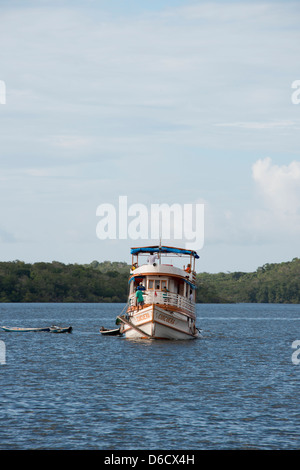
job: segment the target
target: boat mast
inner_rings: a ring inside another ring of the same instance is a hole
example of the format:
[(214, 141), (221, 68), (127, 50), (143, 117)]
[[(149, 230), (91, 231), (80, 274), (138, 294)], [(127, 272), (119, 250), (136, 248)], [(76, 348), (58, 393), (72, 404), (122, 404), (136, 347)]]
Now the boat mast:
[(160, 235), (159, 248), (159, 265), (161, 265), (161, 237)]

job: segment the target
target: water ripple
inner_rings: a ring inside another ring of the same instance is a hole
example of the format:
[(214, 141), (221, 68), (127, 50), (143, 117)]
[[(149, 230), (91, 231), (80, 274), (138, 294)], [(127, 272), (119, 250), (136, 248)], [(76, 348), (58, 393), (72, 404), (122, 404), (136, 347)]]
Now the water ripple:
[(71, 335), (53, 335), (46, 333), (0, 333), (0, 339), (6, 343), (7, 359), (5, 367), (0, 366), (1, 403), (0, 418), (5, 425), (0, 428), (0, 449), (255, 449), (299, 449), (300, 415), (298, 393), (300, 382), (300, 367), (291, 362), (291, 344), (297, 337), (299, 314), (299, 306), (245, 305), (198, 305), (199, 326), (203, 329), (203, 339), (183, 342), (151, 341), (128, 341), (123, 338), (103, 338), (98, 332), (102, 324), (111, 325), (124, 305), (64, 304), (1, 304), (0, 309), (1, 323), (16, 326), (44, 325), (50, 323), (72, 324), (74, 329)]

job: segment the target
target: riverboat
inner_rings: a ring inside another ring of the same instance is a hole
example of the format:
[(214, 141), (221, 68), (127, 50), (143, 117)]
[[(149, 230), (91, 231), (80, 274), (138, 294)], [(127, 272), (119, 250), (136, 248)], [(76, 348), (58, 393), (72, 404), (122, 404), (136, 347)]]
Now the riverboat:
[[(185, 249), (166, 246), (148, 246), (131, 248), (132, 260), (132, 266), (129, 279), (129, 295), (126, 313), (117, 316), (117, 323), (121, 323), (120, 330), (126, 338), (139, 339), (193, 339), (199, 337), (199, 331), (196, 326), (196, 283), (195, 260), (199, 258), (198, 254), (194, 251)], [(182, 257), (187, 258), (189, 262), (186, 266), (177, 267), (173, 265), (173, 260), (179, 261)], [(145, 255), (147, 258), (146, 263), (140, 261)]]

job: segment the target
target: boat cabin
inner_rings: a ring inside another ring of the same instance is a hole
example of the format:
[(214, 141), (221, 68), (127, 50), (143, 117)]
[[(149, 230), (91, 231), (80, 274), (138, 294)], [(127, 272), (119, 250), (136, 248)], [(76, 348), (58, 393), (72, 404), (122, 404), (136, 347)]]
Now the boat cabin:
[[(132, 267), (130, 272), (129, 287), (129, 311), (137, 309), (136, 296), (136, 290), (142, 290), (144, 298), (145, 306), (153, 304), (159, 304), (165, 309), (175, 311), (181, 311), (193, 315), (195, 311), (195, 302), (196, 298), (195, 291), (196, 287), (195, 282), (196, 277), (195, 268), (195, 259), (199, 257), (196, 252), (173, 247), (159, 246), (153, 246), (149, 247), (132, 248)], [(180, 258), (184, 257), (187, 258), (187, 263), (181, 267), (177, 267), (173, 265), (173, 258)]]

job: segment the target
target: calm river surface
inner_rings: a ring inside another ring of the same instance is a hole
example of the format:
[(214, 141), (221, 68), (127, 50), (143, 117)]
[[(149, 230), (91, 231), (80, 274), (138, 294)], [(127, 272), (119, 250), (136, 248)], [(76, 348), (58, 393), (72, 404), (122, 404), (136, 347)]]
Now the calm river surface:
[(124, 304), (0, 304), (0, 325), (30, 327), (48, 326), (55, 324), (74, 327), (72, 334), (28, 333), (11, 333), (0, 331), (0, 351), (2, 355), (0, 366), (0, 449), (52, 449), (79, 450), (94, 449), (109, 450), (178, 449), (184, 450), (221, 449), (300, 449), (300, 367), (292, 357), (297, 359), (297, 350), (292, 348), (292, 343), (300, 338), (300, 305), (237, 304), (233, 305), (197, 305), (197, 326), (203, 329), (203, 338), (189, 341), (132, 341), (117, 337), (102, 337), (98, 331), (101, 326), (114, 327), (116, 315), (121, 313)]

